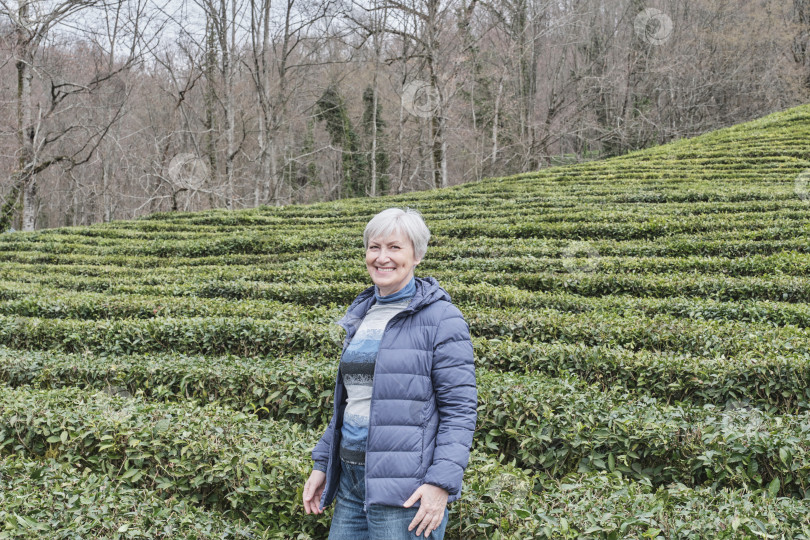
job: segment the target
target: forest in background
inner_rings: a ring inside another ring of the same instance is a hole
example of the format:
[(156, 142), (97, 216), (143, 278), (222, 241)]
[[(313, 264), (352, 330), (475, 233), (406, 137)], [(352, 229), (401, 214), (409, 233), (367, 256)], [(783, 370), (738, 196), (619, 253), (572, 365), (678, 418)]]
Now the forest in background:
[(808, 101), (810, 94), (810, 0), (405, 0), (191, 0), (0, 0), (0, 230), (26, 230), (128, 219), (159, 211), (249, 208), (422, 190), (616, 155), (717, 129)]

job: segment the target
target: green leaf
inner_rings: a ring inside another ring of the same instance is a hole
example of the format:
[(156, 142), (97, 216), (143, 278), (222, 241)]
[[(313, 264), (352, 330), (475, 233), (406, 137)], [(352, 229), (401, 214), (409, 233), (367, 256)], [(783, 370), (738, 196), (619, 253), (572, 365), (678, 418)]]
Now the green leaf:
[(768, 491), (769, 491), (771, 495), (775, 497), (778, 493), (781, 486), (781, 485), (780, 481), (778, 477), (775, 477), (770, 483), (768, 487)]

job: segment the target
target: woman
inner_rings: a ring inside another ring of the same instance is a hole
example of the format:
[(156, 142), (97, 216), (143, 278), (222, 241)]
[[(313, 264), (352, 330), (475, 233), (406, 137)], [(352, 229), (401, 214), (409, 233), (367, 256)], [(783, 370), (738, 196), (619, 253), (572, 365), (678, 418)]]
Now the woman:
[(346, 332), (334, 393), (334, 413), (325, 433), (312, 452), (314, 468), (304, 487), (303, 500), (306, 513), (318, 514), (337, 497), (329, 536), (330, 540), (399, 540), (421, 535), (442, 540), (448, 517), (447, 504), (459, 498), (476, 421), (477, 397), (473, 350), (466, 321), (445, 290), (432, 278), (414, 278), (414, 270), (426, 253), (430, 233), (418, 211), (390, 208), (374, 216), (364, 229), (365, 262), (374, 285), (358, 295), (340, 322)]

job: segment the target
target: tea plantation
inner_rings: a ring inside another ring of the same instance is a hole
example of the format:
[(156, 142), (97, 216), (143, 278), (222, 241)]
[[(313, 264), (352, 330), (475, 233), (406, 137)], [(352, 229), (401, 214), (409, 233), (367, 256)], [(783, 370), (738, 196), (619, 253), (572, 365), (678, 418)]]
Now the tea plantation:
[(333, 508), (319, 516), (304, 514), (300, 494), (311, 467), (310, 452), (328, 421), (343, 332), (335, 323), (358, 293), (371, 284), (363, 262), (362, 229), (373, 214), (390, 206), (412, 206), (421, 210), (434, 236), (416, 275), (436, 277), (468, 319), (476, 353), (479, 396), (478, 426), (461, 500), (451, 504), (447, 539), (555, 538), (810, 538), (810, 119), (810, 105), (709, 134), (607, 160), (407, 195), (231, 212), (164, 213), (132, 221), (0, 235), (0, 538), (325, 538)]

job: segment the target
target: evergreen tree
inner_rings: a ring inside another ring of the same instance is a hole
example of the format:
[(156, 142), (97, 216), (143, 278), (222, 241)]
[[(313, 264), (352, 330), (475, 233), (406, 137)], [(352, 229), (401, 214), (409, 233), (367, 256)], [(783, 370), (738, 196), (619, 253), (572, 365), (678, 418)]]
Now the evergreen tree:
[(341, 148), (342, 158), (342, 176), (343, 182), (342, 197), (360, 197), (366, 195), (366, 189), (369, 184), (369, 177), (368, 164), (363, 154), (359, 149), (358, 138), (347, 112), (345, 104), (337, 89), (334, 85), (330, 85), (316, 103), (317, 110), (316, 117), (325, 124), (325, 128), (329, 134), (332, 144)]

